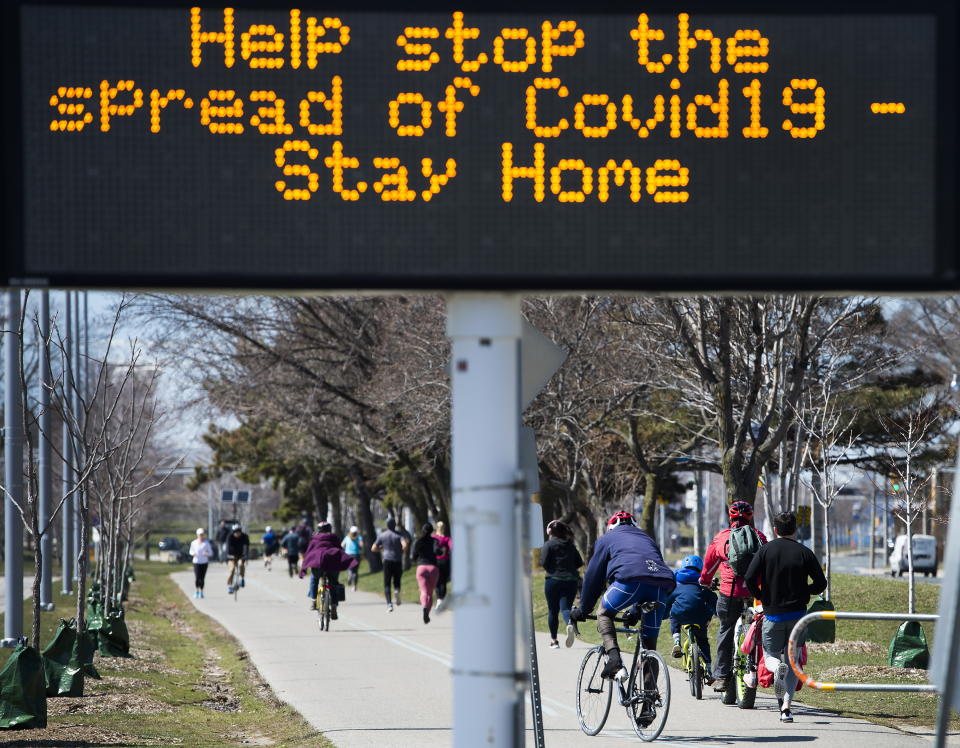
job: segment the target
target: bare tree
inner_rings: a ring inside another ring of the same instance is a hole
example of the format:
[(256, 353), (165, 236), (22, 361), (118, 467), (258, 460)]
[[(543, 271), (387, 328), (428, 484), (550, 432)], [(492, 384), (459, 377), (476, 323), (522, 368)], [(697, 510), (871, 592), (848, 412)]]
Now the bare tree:
[(900, 418), (880, 417), (890, 436), (890, 442), (884, 456), (889, 475), (899, 484), (900, 490), (896, 492), (892, 512), (905, 524), (908, 580), (908, 613), (915, 614), (915, 578), (912, 553), (913, 525), (927, 503), (931, 475), (921, 473), (924, 455), (930, 448), (930, 434), (935, 431), (941, 416), (937, 407), (922, 407), (903, 414)]

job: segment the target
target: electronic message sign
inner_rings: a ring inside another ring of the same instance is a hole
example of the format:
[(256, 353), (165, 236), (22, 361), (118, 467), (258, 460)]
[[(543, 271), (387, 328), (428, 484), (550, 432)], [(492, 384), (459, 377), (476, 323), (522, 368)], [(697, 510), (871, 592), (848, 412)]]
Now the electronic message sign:
[(949, 288), (955, 284), (953, 161), (956, 87), (952, 5), (903, 4), (900, 12), (726, 12), (718, 5), (595, 12), (583, 7), (539, 5), (536, 11), (490, 12), (459, 5), (444, 11), (226, 7), (23, 6), (17, 26), (19, 106), (4, 114), (20, 126), (11, 139), (19, 159), (19, 195), (6, 208), (17, 242), (6, 252), (5, 275), (14, 284), (296, 288)]

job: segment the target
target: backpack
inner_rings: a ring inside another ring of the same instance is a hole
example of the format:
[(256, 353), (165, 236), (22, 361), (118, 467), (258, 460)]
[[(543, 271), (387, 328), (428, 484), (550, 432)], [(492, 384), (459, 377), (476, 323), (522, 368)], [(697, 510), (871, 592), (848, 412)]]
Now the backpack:
[(754, 556), (761, 546), (760, 539), (754, 528), (749, 525), (745, 525), (731, 530), (727, 545), (727, 561), (736, 576), (743, 577)]

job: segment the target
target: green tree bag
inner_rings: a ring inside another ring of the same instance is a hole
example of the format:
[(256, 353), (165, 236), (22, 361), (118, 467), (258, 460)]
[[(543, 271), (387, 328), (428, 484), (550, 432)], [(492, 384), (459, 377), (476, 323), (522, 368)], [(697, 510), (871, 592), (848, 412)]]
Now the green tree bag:
[(44, 728), (47, 724), (46, 688), (43, 664), (41, 657), (33, 648), (19, 644), (0, 673), (0, 729), (13, 729)]
[[(806, 642), (823, 643), (833, 643), (835, 639), (836, 621), (832, 620), (821, 619), (815, 621), (808, 626), (806, 638)], [(818, 597), (812, 602), (807, 611), (809, 613), (836, 610), (832, 602)]]
[(129, 635), (122, 611), (114, 611), (103, 618), (102, 624), (98, 630), (99, 655), (107, 657), (130, 657), (129, 648)]
[(927, 669), (929, 664), (929, 652), (925, 635), (920, 622), (914, 621), (908, 621), (901, 624), (896, 634), (890, 643), (888, 652), (889, 656), (889, 666), (896, 667)]

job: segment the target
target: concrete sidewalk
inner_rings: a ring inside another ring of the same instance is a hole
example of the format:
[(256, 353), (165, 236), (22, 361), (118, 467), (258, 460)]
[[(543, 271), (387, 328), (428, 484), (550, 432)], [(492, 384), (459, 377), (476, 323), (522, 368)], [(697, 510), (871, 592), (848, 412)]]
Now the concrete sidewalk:
[[(451, 746), (451, 663), (453, 614), (435, 614), (430, 625), (423, 625), (418, 605), (403, 605), (388, 614), (383, 598), (371, 594), (350, 592), (329, 632), (319, 631), (316, 614), (309, 612), (305, 580), (290, 579), (280, 569), (269, 573), (252, 563), (237, 602), (225, 592), (225, 575), (215, 566), (207, 580), (207, 598), (194, 600), (192, 572), (172, 575), (197, 608), (211, 616), (238, 638), (278, 697), (292, 706), (339, 747)], [(932, 740), (797, 705), (793, 725), (780, 725), (772, 692), (760, 690), (754, 711), (723, 706), (712, 692), (699, 703), (690, 696), (683, 673), (671, 669), (672, 700), (666, 728), (658, 741), (680, 748), (702, 748), (774, 742), (783, 746), (817, 743), (825, 748), (911, 748), (932, 745)], [(602, 734), (590, 740), (579, 729), (574, 706), (574, 689), (580, 661), (588, 646), (578, 641), (572, 649), (549, 650), (547, 635), (538, 634), (547, 747), (603, 745), (639, 740), (631, 730), (624, 710), (614, 704)], [(534, 745), (528, 710), (528, 746)]]

